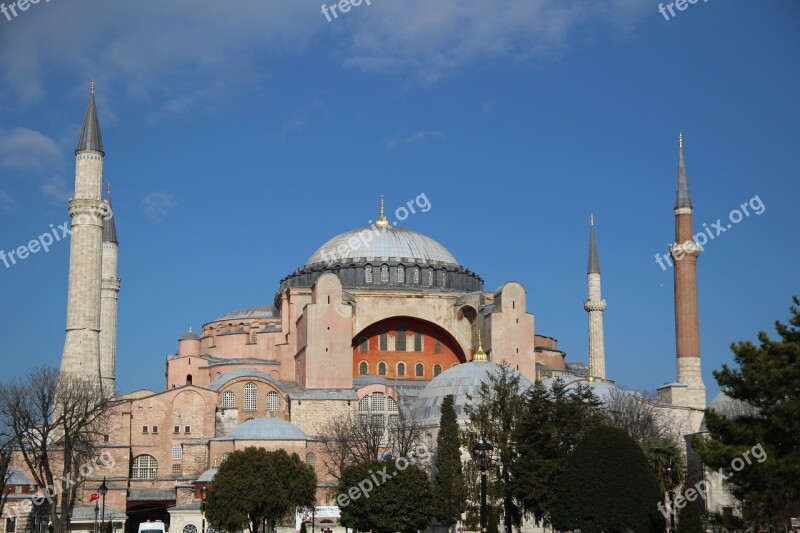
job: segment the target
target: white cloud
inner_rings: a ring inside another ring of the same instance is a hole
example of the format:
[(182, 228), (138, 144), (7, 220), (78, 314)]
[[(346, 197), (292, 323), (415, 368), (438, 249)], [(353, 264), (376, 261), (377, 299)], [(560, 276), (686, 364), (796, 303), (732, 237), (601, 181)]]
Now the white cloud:
[(29, 170), (39, 170), (59, 161), (61, 152), (54, 141), (40, 132), (26, 128), (16, 128), (10, 131), (0, 130), (0, 166), (11, 168)]
[(0, 211), (6, 211), (4, 212), (13, 211), (16, 207), (16, 202), (12, 196), (6, 191), (0, 189)]
[(170, 194), (162, 191), (158, 191), (147, 194), (143, 199), (141, 205), (144, 213), (151, 221), (159, 222), (168, 216), (169, 212), (176, 204), (174, 197)]
[(443, 139), (445, 136), (441, 131), (433, 130), (421, 130), (412, 133), (401, 139), (389, 139), (384, 142), (385, 148), (392, 149), (396, 148), (402, 144), (411, 145), (424, 142), (431, 140)]
[[(24, 104), (44, 98), (41, 75), (55, 65), (68, 71), (97, 75), (102, 86), (124, 87), (131, 95), (142, 98), (173, 94), (165, 100), (165, 110), (180, 112), (205, 103), (210, 99), (221, 100), (231, 83), (256, 82), (263, 76), (263, 55), (297, 55), (313, 48), (314, 55), (329, 49), (322, 58), (367, 71), (412, 73), (420, 82), (430, 83), (480, 57), (505, 58), (515, 61), (557, 56), (570, 48), (571, 39), (580, 28), (609, 27), (619, 32), (628, 31), (653, 4), (644, 0), (457, 0), (373, 0), (372, 5), (362, 4), (329, 24), (321, 13), (318, 0), (275, 0), (227, 4), (214, 0), (142, 0), (136, 3), (107, 3), (99, 10), (94, 2), (75, 0), (71, 2), (40, 3), (21, 15), (27, 20), (5, 25), (0, 36), (0, 76)], [(337, 42), (329, 46), (317, 46), (322, 39)]]
[(59, 176), (53, 176), (44, 184), (40, 188), (43, 195), (54, 205), (59, 206), (63, 206), (67, 204), (68, 200), (72, 195), (72, 191), (68, 186), (66, 181)]

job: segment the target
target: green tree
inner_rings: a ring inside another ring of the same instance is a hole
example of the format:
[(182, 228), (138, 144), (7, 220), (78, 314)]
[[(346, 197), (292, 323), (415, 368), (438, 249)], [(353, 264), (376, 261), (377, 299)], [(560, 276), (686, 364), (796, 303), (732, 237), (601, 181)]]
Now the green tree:
[(600, 426), (587, 432), (567, 459), (563, 472), (557, 484), (557, 498), (553, 505), (552, 522), (555, 528), (563, 530), (579, 529), (584, 533), (662, 532), (664, 527), (662, 516), (658, 513), (657, 506), (661, 501), (662, 494), (639, 445), (622, 430)]
[(283, 450), (269, 451), (259, 448), (251, 447), (241, 451), (233, 452), (221, 465), (214, 479), (206, 501), (206, 516), (211, 526), (219, 530), (233, 531), (246, 529), (254, 533), (264, 532), (266, 525), (274, 526), (300, 506), (310, 506), (314, 500), (313, 496), (316, 486), (316, 478), (312, 468), (304, 464), (296, 454), (289, 455)]
[(697, 502), (687, 502), (687, 505), (680, 509), (678, 516), (677, 530), (676, 533), (705, 533), (705, 529), (702, 522), (701, 515)]
[(442, 402), (439, 432), (437, 437), (436, 474), (434, 478), (433, 489), (436, 505), (435, 517), (442, 525), (450, 527), (456, 524), (466, 507), (466, 499), (464, 477), (462, 468), (459, 429), (452, 395), (446, 395)]
[(519, 458), (511, 466), (512, 480), (512, 493), (525, 511), (539, 521), (547, 524), (556, 498), (555, 490), (568, 456), (584, 433), (599, 424), (603, 418), (600, 401), (590, 388), (582, 385), (568, 391), (563, 380), (556, 379), (550, 388), (539, 382), (527, 391), (519, 422), (513, 437)]
[[(748, 341), (731, 344), (737, 369), (724, 365), (714, 376), (725, 394), (732, 399), (733, 409), (707, 410), (705, 422), (709, 433), (709, 439), (695, 438), (692, 444), (706, 465), (713, 469), (728, 471), (728, 485), (757, 525), (784, 525), (790, 516), (800, 514), (800, 310), (800, 299), (794, 296), (789, 325), (777, 321), (775, 325), (780, 340), (772, 340), (766, 332), (758, 333), (759, 347)], [(749, 459), (740, 471), (730, 472), (734, 461), (749, 453)]]
[(663, 494), (673, 490), (682, 484), (684, 477), (684, 462), (682, 452), (675, 442), (660, 438), (653, 438), (641, 442), (640, 445), (649, 465), (659, 484), (659, 488)]
[(337, 502), (341, 510), (341, 525), (361, 531), (372, 530), (379, 533), (413, 533), (427, 528), (433, 518), (435, 507), (432, 488), (427, 474), (422, 470), (408, 463), (402, 458), (394, 462), (369, 461), (346, 467), (342, 472), (337, 495)]
[[(489, 462), (491, 466), (487, 481), (487, 504), (493, 501), (501, 501), (507, 531), (511, 530), (512, 525), (519, 525), (521, 521), (521, 510), (516, 503), (511, 492), (512, 482), (511, 470), (517, 454), (513, 436), (524, 401), (520, 383), (520, 374), (504, 363), (494, 371), (489, 373), (486, 381), (481, 383), (477, 399), (469, 398), (471, 402), (464, 407), (470, 420), (464, 432), (463, 443), (472, 455), (472, 463), (480, 461), (473, 451), (475, 445), (482, 437), (493, 446)], [(479, 503), (479, 492), (471, 491), (468, 504), (468, 515), (476, 514)], [(476, 472), (477, 468), (471, 468), (471, 472)], [(475, 482), (470, 486), (478, 486)]]

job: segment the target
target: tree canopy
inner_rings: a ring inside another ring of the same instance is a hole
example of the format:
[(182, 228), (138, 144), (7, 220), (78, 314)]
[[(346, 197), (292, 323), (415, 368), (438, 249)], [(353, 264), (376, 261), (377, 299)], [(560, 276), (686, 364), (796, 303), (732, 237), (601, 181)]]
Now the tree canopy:
[(563, 530), (579, 529), (584, 533), (622, 533), (628, 531), (662, 533), (664, 526), (662, 516), (658, 513), (657, 506), (663, 496), (639, 445), (623, 431), (615, 428), (600, 426), (590, 430), (584, 435), (568, 458), (557, 484), (557, 497), (553, 505), (552, 522), (555, 528)]
[(269, 451), (259, 448), (251, 447), (241, 451), (235, 451), (221, 464), (211, 486), (205, 505), (206, 517), (213, 528), (227, 531), (248, 530), (254, 533), (263, 532), (267, 526), (274, 526), (292, 513), (299, 506), (312, 506), (315, 500), (316, 478), (313, 468), (303, 463), (297, 454), (288, 455), (284, 450)]
[[(800, 299), (794, 296), (788, 325), (776, 320), (775, 327), (780, 339), (774, 340), (763, 330), (758, 335), (759, 346), (747, 340), (732, 344), (736, 368), (725, 365), (713, 374), (723, 391), (731, 400), (723, 408), (707, 410), (705, 422), (709, 433), (709, 439), (694, 438), (693, 446), (707, 466), (727, 472), (727, 482), (732, 492), (744, 505), (745, 513), (758, 525), (783, 525), (800, 512), (800, 310)], [(757, 452), (758, 457), (741, 465), (749, 451), (751, 459)]]
[(372, 530), (378, 533), (415, 533), (428, 527), (433, 519), (435, 505), (432, 488), (427, 473), (413, 465), (409, 464), (406, 459), (401, 458), (394, 462), (371, 461), (349, 466), (342, 473), (337, 495), (337, 502), (341, 510), (341, 523), (346, 527), (362, 531)]

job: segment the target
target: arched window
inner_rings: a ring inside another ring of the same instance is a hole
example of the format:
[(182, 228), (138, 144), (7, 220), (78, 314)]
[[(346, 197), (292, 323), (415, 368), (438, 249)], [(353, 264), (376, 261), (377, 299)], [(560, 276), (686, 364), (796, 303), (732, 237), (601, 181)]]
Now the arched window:
[(281, 398), (276, 391), (271, 391), (267, 393), (267, 411), (273, 412), (278, 411), (281, 407)]
[(386, 284), (389, 282), (389, 274), (388, 265), (384, 264), (381, 267), (380, 279), (381, 283)]
[(418, 332), (414, 334), (414, 351), (420, 352), (423, 351), (423, 336), (422, 334)]
[(189, 373), (186, 377), (186, 385), (192, 385), (193, 379), (192, 375), (190, 374)]
[(428, 273), (427, 280), (427, 285), (432, 286), (433, 286), (434, 274), (433, 269), (427, 269), (427, 275)]
[(222, 408), (235, 408), (235, 396), (234, 392), (230, 391), (226, 391), (222, 397)]
[(406, 283), (405, 282), (405, 269), (403, 265), (398, 265), (397, 268), (396, 275), (396, 279), (397, 283), (402, 284)]
[(413, 283), (415, 284), (419, 284), (420, 280), (420, 271), (418, 267), (413, 267)]
[(316, 469), (316, 458), (314, 454), (312, 453), (308, 453), (306, 457), (306, 464), (311, 467), (315, 469)]
[(446, 285), (446, 279), (447, 273), (444, 269), (439, 272), (439, 277), (440, 287), (444, 288)]
[(369, 347), (369, 341), (367, 337), (361, 337), (359, 341), (359, 349), (360, 353), (368, 353)]
[(434, 352), (435, 354), (439, 354), (442, 353), (442, 345), (441, 341), (437, 339), (435, 342), (434, 348)]
[(172, 459), (175, 460), (181, 460), (182, 458), (182, 446), (179, 444), (177, 444), (172, 446)]
[(280, 398), (278, 394), (274, 391), (270, 391), (267, 395), (267, 410), (270, 412), (275, 412), (279, 410), (280, 406)]
[(378, 365), (378, 375), (381, 376), (385, 376), (387, 371), (387, 367), (385, 362), (380, 362)]
[(399, 326), (396, 331), (395, 344), (395, 351), (406, 351), (406, 343), (407, 337), (405, 328)]
[(366, 265), (365, 268), (365, 282), (368, 283), (373, 283), (373, 269), (371, 265)]
[(155, 479), (157, 476), (158, 465), (156, 459), (149, 455), (141, 455), (134, 458), (131, 473), (131, 479)]
[(359, 364), (359, 375), (368, 375), (369, 371), (369, 366), (367, 362), (362, 360)]
[(253, 383), (247, 383), (244, 388), (244, 411), (249, 412), (257, 411), (257, 402), (258, 390), (257, 386)]
[(406, 373), (406, 367), (405, 363), (401, 362), (399, 362), (397, 366), (397, 376), (400, 377), (404, 377)]
[(433, 370), (434, 377), (440, 375), (442, 371), (442, 366), (438, 363), (434, 365)]
[(388, 351), (388, 334), (386, 333), (381, 333), (379, 336), (379, 351), (383, 352)]
[(415, 367), (415, 373), (416, 377), (424, 377), (425, 371), (423, 363), (417, 363)]
[(198, 531), (197, 527), (192, 524), (188, 524), (183, 528), (182, 533), (197, 533)]

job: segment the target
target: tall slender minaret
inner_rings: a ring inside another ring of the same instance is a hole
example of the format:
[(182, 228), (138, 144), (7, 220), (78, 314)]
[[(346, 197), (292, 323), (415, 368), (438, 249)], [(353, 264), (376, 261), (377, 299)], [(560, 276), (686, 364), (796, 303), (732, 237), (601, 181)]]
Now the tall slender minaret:
[(75, 196), (69, 202), (69, 213), (72, 219), (67, 314), (65, 343), (61, 366), (62, 372), (94, 379), (100, 378), (100, 323), (103, 219), (108, 214), (108, 205), (101, 199), (104, 152), (94, 98), (94, 81), (90, 86), (90, 97), (82, 129), (76, 149)]
[(679, 136), (679, 155), (676, 200), (674, 211), (675, 215), (675, 243), (670, 246), (670, 251), (674, 264), (674, 292), (676, 347), (678, 382), (686, 388), (682, 399), (675, 403), (698, 409), (705, 409), (706, 405), (705, 387), (702, 380), (700, 354), (696, 266), (700, 251), (693, 239), (692, 216), (692, 207), (685, 167), (683, 147), (683, 137), (682, 132)]
[(589, 255), (587, 274), (588, 292), (588, 298), (584, 303), (584, 307), (588, 314), (589, 336), (589, 374), (588, 379), (592, 382), (595, 378), (606, 379), (605, 362), (603, 320), (603, 313), (606, 308), (606, 301), (601, 298), (601, 280), (599, 259), (595, 237), (594, 218), (591, 214), (590, 219), (590, 232)]
[(110, 183), (107, 187), (107, 198), (108, 214), (103, 221), (102, 248), (101, 292), (100, 339), (100, 374), (103, 381), (104, 389), (112, 393), (114, 392), (117, 318), (117, 303), (120, 286), (120, 281), (117, 275), (118, 247), (114, 213), (112, 207)]

